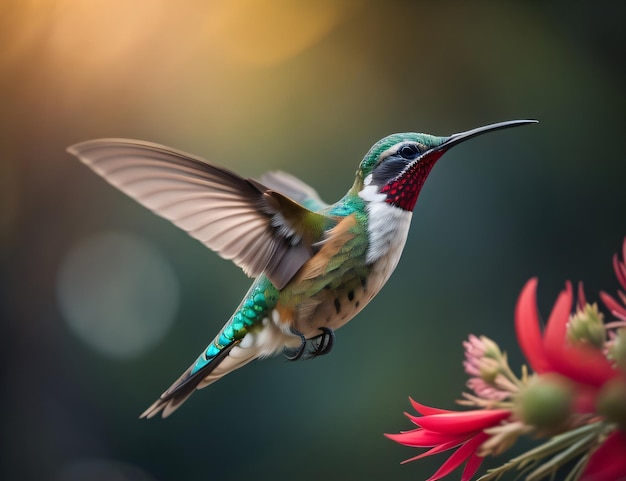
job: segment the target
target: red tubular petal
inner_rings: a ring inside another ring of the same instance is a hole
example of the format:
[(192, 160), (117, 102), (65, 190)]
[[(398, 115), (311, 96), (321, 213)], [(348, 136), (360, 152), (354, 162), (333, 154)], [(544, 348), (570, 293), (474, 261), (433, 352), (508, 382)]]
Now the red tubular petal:
[(461, 481), (470, 481), (472, 477), (473, 477), (480, 467), (484, 459), (485, 458), (480, 456), (473, 454), (469, 459), (464, 469), (462, 474)]
[(575, 381), (596, 387), (600, 387), (608, 380), (614, 377), (618, 374), (600, 350), (592, 347), (580, 344), (574, 345), (569, 344), (567, 340), (567, 326), (571, 311), (573, 296), (571, 283), (567, 282), (566, 289), (562, 291), (556, 301), (546, 327), (544, 335), (544, 353), (553, 370)]
[(472, 434), (457, 435), (459, 434), (445, 434), (428, 431), (421, 428), (396, 434), (383, 434), (388, 438), (402, 445), (413, 447), (432, 447), (448, 443), (455, 443), (454, 445), (460, 444), (468, 439)]
[[(616, 276), (619, 282), (624, 289), (626, 289), (626, 266), (620, 262), (618, 257), (616, 253), (613, 257), (613, 265)], [(626, 256), (626, 251), (625, 254)]]
[(577, 303), (578, 309), (583, 310), (586, 304), (586, 296), (585, 296), (583, 283), (581, 280), (578, 284)]
[[(414, 424), (421, 428), (422, 428), (421, 422), (424, 418), (424, 416), (418, 416), (411, 414), (407, 412), (404, 412), (404, 415)], [(441, 413), (444, 414), (446, 413)]]
[(434, 447), (423, 453), (419, 455), (405, 460), (400, 463), (405, 464), (414, 461), (433, 455), (440, 453), (453, 448), (461, 444), (457, 442), (451, 442), (445, 443)]
[(550, 370), (550, 366), (543, 351), (543, 347), (536, 301), (536, 289), (538, 281), (537, 278), (531, 278), (525, 285), (518, 299), (515, 311), (515, 325), (516, 333), (519, 345), (530, 366), (535, 372), (540, 373), (545, 372)]
[(429, 431), (448, 434), (461, 434), (479, 431), (497, 424), (511, 415), (511, 411), (504, 409), (495, 409), (491, 410), (477, 410), (462, 412), (456, 412), (419, 417), (416, 421), (420, 426)]
[(595, 413), (596, 407), (596, 401), (598, 390), (589, 386), (581, 385), (577, 386), (573, 404), (573, 408), (575, 412), (582, 413)]
[(410, 402), (415, 410), (422, 415), (440, 414), (453, 412), (453, 411), (436, 408), (431, 407), (421, 404), (409, 397)]
[(622, 317), (626, 316), (626, 307), (623, 306), (611, 296), (607, 293), (603, 291), (600, 292), (600, 297), (603, 302), (607, 308), (612, 314), (618, 317)]
[(555, 371), (577, 382), (598, 388), (602, 387), (607, 381), (619, 375), (619, 372), (613, 368), (602, 352), (594, 348), (584, 345), (564, 346), (559, 352), (548, 351), (550, 361)]
[(626, 448), (626, 433), (620, 430), (615, 430), (597, 450), (591, 456), (579, 481), (617, 481), (626, 479)]
[(481, 433), (467, 442), (462, 446), (453, 454), (448, 459), (427, 481), (436, 481), (446, 476), (459, 466), (474, 453), (478, 448), (489, 436), (483, 433)]
[(544, 352), (548, 358), (548, 360), (551, 364), (551, 354), (558, 353), (566, 344), (567, 325), (569, 320), (573, 300), (572, 285), (568, 280), (565, 290), (561, 291), (555, 303), (549, 318), (545, 329), (543, 342), (544, 346)]

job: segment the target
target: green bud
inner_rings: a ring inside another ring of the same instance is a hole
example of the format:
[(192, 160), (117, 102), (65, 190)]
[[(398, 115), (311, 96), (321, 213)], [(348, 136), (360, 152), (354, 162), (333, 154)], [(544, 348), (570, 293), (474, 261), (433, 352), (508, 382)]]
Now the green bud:
[(495, 382), (497, 376), (501, 370), (497, 363), (493, 362), (492, 363), (486, 362), (482, 362), (480, 366), (480, 378), (484, 380), (487, 383), (491, 385)]
[(547, 374), (534, 377), (520, 394), (518, 398), (517, 413), (519, 417), (525, 424), (542, 429), (556, 428), (563, 424), (570, 416), (573, 398), (573, 392), (569, 383), (563, 377)]
[(609, 359), (613, 360), (619, 369), (626, 372), (626, 328), (619, 328), (617, 332), (615, 339), (611, 343), (608, 351), (608, 355)]
[(604, 385), (599, 394), (597, 400), (596, 405), (598, 413), (602, 415), (608, 421), (617, 423), (622, 429), (626, 428), (626, 381), (618, 379), (614, 379), (609, 381)]
[(580, 309), (570, 318), (567, 335), (570, 342), (580, 342), (587, 343), (599, 349), (603, 348), (606, 337), (606, 333), (603, 320), (603, 314), (598, 310), (598, 305), (595, 303), (591, 305), (587, 303), (581, 311)]
[(499, 361), (502, 359), (502, 354), (500, 350), (498, 345), (492, 340), (485, 336), (480, 336), (480, 340), (481, 340), (484, 346), (484, 357), (492, 359)]

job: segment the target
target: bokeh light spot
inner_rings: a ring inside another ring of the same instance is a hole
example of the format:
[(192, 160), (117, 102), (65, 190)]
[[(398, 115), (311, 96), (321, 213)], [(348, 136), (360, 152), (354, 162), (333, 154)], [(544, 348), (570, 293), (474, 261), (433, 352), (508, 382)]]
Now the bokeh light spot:
[(57, 297), (63, 316), (71, 330), (88, 345), (103, 354), (118, 358), (128, 358), (138, 356), (162, 339), (175, 319), (179, 297), (179, 286), (175, 274), (162, 254), (150, 243), (140, 238), (125, 234), (108, 232), (89, 238), (72, 249), (64, 259), (60, 268), (57, 285)]
[(275, 0), (271, 2), (260, 2), (253, 0), (212, 2), (206, 25), (206, 32), (210, 44), (219, 46), (217, 53), (233, 62), (245, 65), (272, 65), (287, 61), (321, 40), (342, 21), (346, 14), (357, 2), (346, 2), (340, 3), (329, 0), (303, 1)]

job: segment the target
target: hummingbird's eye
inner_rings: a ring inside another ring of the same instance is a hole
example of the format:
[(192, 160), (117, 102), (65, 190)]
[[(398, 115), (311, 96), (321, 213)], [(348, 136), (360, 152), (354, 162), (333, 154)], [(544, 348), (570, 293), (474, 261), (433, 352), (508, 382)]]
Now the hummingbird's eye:
[(408, 144), (400, 148), (398, 152), (401, 157), (407, 160), (412, 160), (416, 158), (420, 153), (420, 151), (416, 145), (414, 144)]

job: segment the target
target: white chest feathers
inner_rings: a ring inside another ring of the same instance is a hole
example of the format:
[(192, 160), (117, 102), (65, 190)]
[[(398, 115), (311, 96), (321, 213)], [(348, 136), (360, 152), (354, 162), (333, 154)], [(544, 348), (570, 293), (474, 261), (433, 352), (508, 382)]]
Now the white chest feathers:
[(366, 260), (368, 264), (381, 263), (385, 265), (377, 266), (386, 271), (384, 275), (385, 281), (395, 268), (399, 260), (406, 241), (412, 216), (412, 212), (396, 207), (385, 202), (386, 195), (378, 193), (378, 188), (373, 185), (367, 185), (359, 194), (361, 198), (367, 202), (366, 208), (368, 213), (368, 235), (369, 245)]

